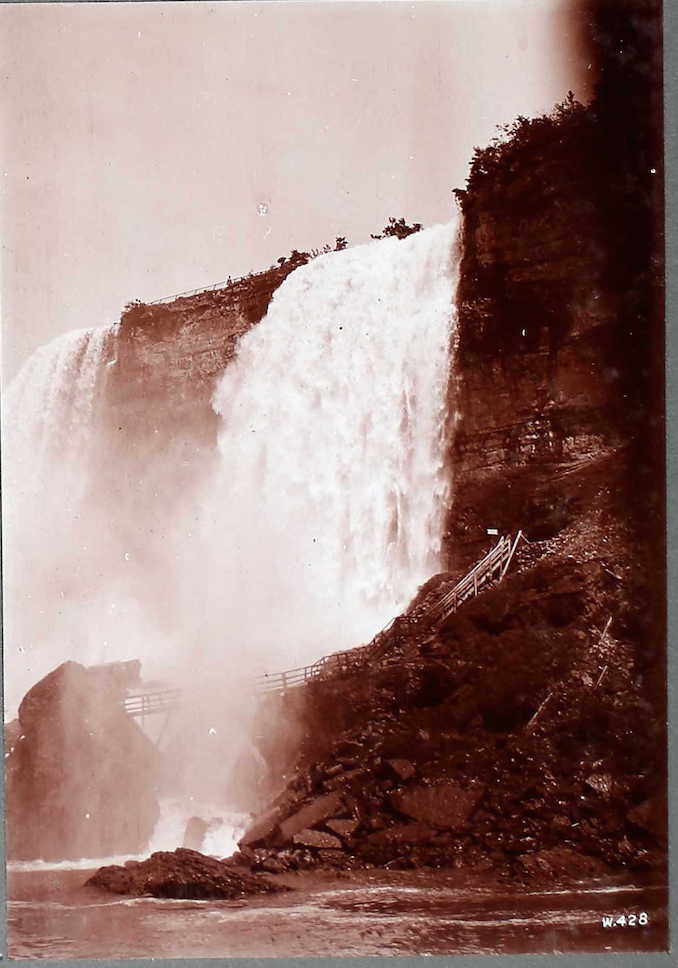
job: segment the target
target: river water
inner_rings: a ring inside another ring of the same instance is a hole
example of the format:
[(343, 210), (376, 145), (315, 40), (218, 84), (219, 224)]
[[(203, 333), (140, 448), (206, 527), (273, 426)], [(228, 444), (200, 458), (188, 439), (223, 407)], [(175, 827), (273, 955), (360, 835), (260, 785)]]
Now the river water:
[[(611, 879), (575, 888), (521, 891), (460, 871), (318, 873), (281, 876), (294, 890), (277, 895), (234, 901), (184, 901), (121, 898), (83, 885), (90, 873), (84, 870), (10, 870), (8, 876), (8, 940), (10, 957), (21, 958), (349, 956), (548, 952), (656, 951), (666, 949), (667, 895), (660, 883), (622, 884)], [(603, 926), (603, 917), (635, 915), (636, 925)]]

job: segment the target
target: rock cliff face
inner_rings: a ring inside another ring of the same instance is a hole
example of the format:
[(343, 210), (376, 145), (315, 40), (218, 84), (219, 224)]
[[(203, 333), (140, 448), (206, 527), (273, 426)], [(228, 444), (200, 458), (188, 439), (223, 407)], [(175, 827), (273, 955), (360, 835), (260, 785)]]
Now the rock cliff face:
[[(534, 537), (550, 537), (561, 528), (567, 514), (556, 489), (538, 488), (575, 461), (580, 462), (659, 433), (662, 415), (649, 385), (661, 375), (661, 315), (656, 312), (661, 273), (652, 263), (653, 247), (648, 225), (653, 212), (649, 169), (636, 182), (634, 160), (627, 151), (615, 158), (616, 143), (598, 103), (587, 109), (570, 102), (552, 117), (517, 126), (507, 144), (477, 155), (467, 190), (458, 193), (465, 218), (464, 252), (459, 293), (459, 336), (450, 401), (457, 415), (451, 460), (454, 476), (454, 500), (450, 516), (449, 550), (451, 567), (464, 565), (476, 556), (488, 526), (510, 531), (529, 523)], [(651, 516), (661, 514), (661, 469), (645, 467), (646, 506)]]
[(116, 340), (115, 359), (107, 368), (102, 412), (103, 422), (101, 474), (108, 468), (108, 491), (116, 504), (127, 502), (142, 505), (160, 518), (169, 512), (176, 497), (192, 486), (209, 465), (216, 448), (218, 419), (210, 404), (218, 377), (235, 354), (238, 341), (265, 313), (274, 291), (299, 263), (289, 259), (285, 264), (226, 284), (223, 288), (184, 295), (158, 304), (129, 304), (121, 318)]

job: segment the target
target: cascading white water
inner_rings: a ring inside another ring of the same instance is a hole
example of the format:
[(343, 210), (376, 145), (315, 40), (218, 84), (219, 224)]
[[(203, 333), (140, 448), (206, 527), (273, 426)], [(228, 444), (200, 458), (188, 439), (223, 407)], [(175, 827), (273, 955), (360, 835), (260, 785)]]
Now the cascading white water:
[(39, 492), (49, 486), (56, 464), (61, 473), (69, 473), (77, 463), (77, 473), (70, 473), (73, 490), (69, 496), (75, 502), (86, 486), (91, 454), (94, 442), (94, 419), (97, 394), (101, 386), (102, 364), (108, 359), (115, 342), (117, 326), (70, 331), (38, 348), (26, 362), (3, 396), (3, 446), (5, 454), (6, 493), (9, 501), (26, 495), (26, 491)]
[(458, 261), (455, 224), (431, 228), (402, 240), (388, 239), (322, 256), (291, 274), (275, 294), (266, 318), (241, 341), (236, 362), (226, 370), (215, 395), (215, 407), (224, 419), (219, 439), (221, 465), (204, 503), (203, 534), (212, 551), (216, 596), (207, 607), (212, 616), (220, 612), (241, 653), (250, 652), (250, 664), (274, 670), (365, 642), (409, 601), (419, 585), (439, 568), (443, 521), (451, 479), (444, 458), (450, 345), (455, 319), (455, 293)]
[(69, 593), (84, 570), (89, 580), (87, 553), (101, 538), (87, 521), (83, 502), (95, 470), (97, 439), (97, 408), (105, 367), (114, 350), (117, 326), (69, 332), (36, 349), (2, 396), (4, 598), (6, 711), (11, 716), (26, 688), (65, 659), (98, 661), (88, 643), (95, 636), (86, 626), (93, 616), (83, 602), (69, 601)]
[[(453, 224), (322, 256), (291, 274), (275, 295), (266, 317), (240, 342), (237, 360), (227, 368), (215, 392), (214, 406), (222, 418), (217, 467), (202, 488), (181, 492), (184, 514), (176, 513), (158, 535), (143, 527), (144, 506), (114, 501), (96, 462), (105, 459), (98, 428), (98, 403), (107, 366), (115, 351), (116, 329), (69, 333), (34, 353), (3, 399), (6, 692), (10, 717), (27, 689), (58, 664), (70, 658), (86, 664), (139, 657), (146, 677), (181, 675), (185, 706), (164, 736), (182, 770), (171, 793), (183, 799), (163, 810), (155, 841), (171, 847), (179, 826), (199, 807), (217, 818), (204, 844), (216, 852), (229, 852), (243, 818), (236, 812), (260, 796), (261, 771), (252, 723), (255, 672), (281, 670), (369, 640), (440, 566), (441, 539), (451, 480), (445, 457), (450, 353), (456, 317), (457, 225)], [(160, 459), (143, 473), (166, 489), (174, 487), (171, 459)], [(138, 561), (125, 542), (139, 532)]]

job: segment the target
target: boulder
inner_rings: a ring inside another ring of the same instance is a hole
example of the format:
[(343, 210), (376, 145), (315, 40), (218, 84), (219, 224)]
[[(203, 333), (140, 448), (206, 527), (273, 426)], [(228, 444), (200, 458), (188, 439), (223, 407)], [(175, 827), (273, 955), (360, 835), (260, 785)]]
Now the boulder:
[(396, 758), (385, 761), (387, 765), (395, 776), (399, 779), (405, 781), (413, 777), (416, 771), (414, 766), (409, 760)]
[(296, 845), (321, 849), (341, 849), (342, 845), (340, 840), (335, 836), (329, 833), (322, 831), (310, 829), (304, 829), (293, 836), (292, 841)]
[(65, 662), (31, 688), (19, 705), (20, 738), (5, 760), (6, 778), (7, 849), (9, 858), (57, 860), (139, 853), (146, 848), (160, 814), (155, 791), (159, 758), (156, 748), (122, 706), (128, 682), (138, 673), (137, 663), (122, 663), (89, 669), (76, 662)]
[(587, 777), (585, 781), (586, 785), (604, 797), (609, 797), (612, 792), (613, 786), (613, 781), (612, 776), (608, 773), (594, 773)]
[(262, 878), (239, 871), (223, 862), (186, 848), (180, 848), (172, 852), (156, 852), (147, 859), (130, 868), (113, 865), (100, 868), (86, 883), (113, 893), (134, 896), (150, 895), (161, 898), (204, 899), (231, 899), (250, 894), (268, 893), (289, 889)]
[(334, 818), (326, 821), (325, 826), (340, 837), (345, 839), (350, 837), (354, 832), (358, 826), (358, 821), (338, 818)]
[(628, 812), (627, 819), (636, 826), (652, 834), (660, 843), (664, 843), (667, 837), (666, 804), (664, 797), (654, 797), (645, 800)]
[(295, 834), (320, 822), (330, 817), (337, 812), (342, 802), (341, 796), (337, 793), (331, 793), (319, 797), (307, 804), (279, 825), (280, 834), (283, 842), (288, 842)]
[(248, 828), (243, 836), (238, 843), (239, 848), (249, 847), (263, 842), (273, 834), (277, 827), (280, 819), (284, 814), (279, 806), (275, 806), (270, 809), (258, 817), (252, 825)]
[(391, 795), (389, 799), (392, 806), (400, 813), (419, 821), (441, 828), (453, 830), (461, 829), (472, 814), (484, 793), (484, 787), (478, 785), (465, 789), (455, 782), (450, 781), (431, 787), (417, 786)]
[(357, 768), (348, 771), (344, 771), (324, 781), (323, 787), (328, 790), (333, 790), (354, 785), (363, 779), (367, 775), (367, 771), (363, 768)]

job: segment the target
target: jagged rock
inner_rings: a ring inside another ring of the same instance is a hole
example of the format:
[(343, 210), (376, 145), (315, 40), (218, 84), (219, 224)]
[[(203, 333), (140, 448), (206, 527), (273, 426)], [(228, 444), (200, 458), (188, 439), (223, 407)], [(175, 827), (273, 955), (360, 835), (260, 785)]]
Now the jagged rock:
[(335, 818), (326, 821), (325, 826), (341, 837), (344, 838), (349, 838), (354, 832), (358, 826), (358, 820)]
[(627, 815), (629, 821), (635, 825), (649, 832), (660, 842), (665, 842), (667, 833), (666, 824), (665, 805), (662, 798), (656, 797), (646, 800), (629, 811)]
[(430, 787), (420, 786), (390, 795), (390, 802), (397, 811), (417, 820), (439, 827), (455, 830), (464, 826), (483, 795), (485, 789), (481, 786), (475, 786), (465, 789), (450, 781), (445, 783)]
[(256, 819), (254, 823), (248, 828), (243, 836), (237, 843), (241, 850), (246, 847), (250, 847), (263, 842), (273, 834), (277, 827), (280, 820), (284, 813), (280, 806), (274, 806)]
[(342, 845), (340, 840), (332, 834), (317, 830), (309, 829), (305, 829), (293, 835), (292, 840), (294, 844), (307, 847), (327, 849), (341, 849)]
[(611, 794), (613, 786), (613, 781), (611, 776), (608, 772), (601, 774), (593, 774), (586, 778), (586, 784), (592, 789), (601, 795), (607, 797)]
[(416, 844), (429, 843), (436, 835), (436, 831), (429, 825), (422, 823), (411, 823), (392, 826), (369, 835), (367, 839), (370, 844)]
[(323, 785), (326, 790), (333, 790), (350, 785), (367, 774), (365, 768), (358, 768), (356, 769), (341, 773), (325, 781)]
[(391, 759), (386, 761), (387, 764), (398, 779), (403, 780), (407, 780), (413, 777), (416, 771), (414, 766), (409, 759)]
[(230, 899), (249, 894), (269, 893), (289, 888), (274, 884), (262, 878), (236, 871), (226, 863), (185, 848), (180, 848), (172, 852), (156, 852), (144, 861), (131, 868), (113, 865), (100, 868), (87, 882), (88, 886), (98, 887), (113, 893), (136, 896), (147, 895), (166, 898), (206, 899)]
[(295, 834), (324, 820), (336, 813), (342, 802), (341, 796), (337, 793), (331, 793), (319, 797), (306, 805), (279, 825), (280, 834), (283, 842), (288, 842)]

